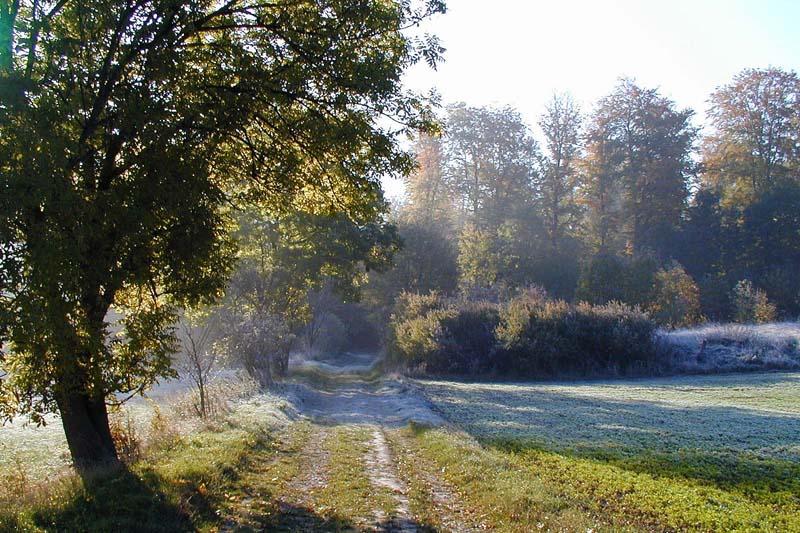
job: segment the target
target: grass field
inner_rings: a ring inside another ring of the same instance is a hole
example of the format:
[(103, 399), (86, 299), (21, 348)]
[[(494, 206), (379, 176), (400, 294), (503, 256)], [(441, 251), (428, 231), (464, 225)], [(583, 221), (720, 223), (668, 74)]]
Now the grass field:
[[(750, 375), (730, 375), (561, 384), (475, 383), (420, 381), (425, 395), (446, 418), (484, 445), (476, 463), (488, 461), (503, 465), (495, 476), (519, 477), (519, 483), (535, 478), (541, 493), (550, 493), (555, 507), (581, 507), (617, 527), (668, 529), (800, 531), (800, 373), (766, 373)], [(456, 434), (448, 439), (441, 430), (417, 432), (424, 449), (442, 462), (469, 455)], [(470, 492), (488, 495), (498, 488), (484, 475), (483, 487), (471, 485)], [(470, 476), (453, 478), (455, 484), (472, 483)]]

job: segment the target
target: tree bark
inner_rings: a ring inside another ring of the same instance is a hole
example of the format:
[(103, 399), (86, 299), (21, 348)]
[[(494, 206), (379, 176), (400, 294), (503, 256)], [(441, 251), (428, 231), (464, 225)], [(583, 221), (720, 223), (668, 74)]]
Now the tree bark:
[(99, 467), (117, 467), (121, 464), (118, 458), (110, 429), (107, 408), (104, 398), (93, 398), (84, 393), (76, 392), (66, 392), (60, 396), (57, 402), (65, 434), (74, 464), (80, 475), (85, 479)]

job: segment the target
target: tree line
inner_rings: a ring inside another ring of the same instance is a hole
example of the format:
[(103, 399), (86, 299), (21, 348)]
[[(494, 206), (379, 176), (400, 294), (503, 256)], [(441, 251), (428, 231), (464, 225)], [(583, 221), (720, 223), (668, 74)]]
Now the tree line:
[(795, 274), (800, 266), (800, 81), (795, 73), (772, 68), (744, 70), (710, 96), (706, 135), (694, 122), (695, 112), (678, 106), (657, 89), (643, 87), (630, 79), (623, 79), (589, 111), (581, 110), (569, 94), (555, 94), (533, 130), (513, 108), (485, 108), (454, 104), (445, 108), (439, 135), (422, 135), (415, 141), (418, 168), (406, 181), (407, 199), (394, 213), (404, 245), (392, 272), (372, 278), (369, 299), (387, 315), (394, 299), (403, 291), (419, 292), (503, 294), (530, 285), (543, 286), (552, 297), (598, 304), (615, 301), (641, 306), (665, 325), (678, 326), (705, 320), (766, 320), (800, 315), (800, 282)]

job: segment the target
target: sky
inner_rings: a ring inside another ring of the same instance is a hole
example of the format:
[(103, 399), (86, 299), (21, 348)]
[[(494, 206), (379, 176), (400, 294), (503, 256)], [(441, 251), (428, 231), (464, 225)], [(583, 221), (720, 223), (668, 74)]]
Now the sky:
[[(446, 49), (445, 60), (435, 72), (420, 64), (405, 73), (405, 87), (423, 93), (436, 88), (444, 103), (463, 101), (470, 105), (511, 105), (520, 111), (531, 127), (554, 92), (569, 91), (587, 112), (599, 98), (609, 93), (620, 76), (633, 77), (643, 86), (656, 87), (682, 107), (690, 107), (697, 112), (696, 123), (701, 126), (709, 94), (717, 87), (727, 83), (743, 68), (775, 66), (800, 72), (800, 0), (449, 0), (447, 13), (429, 20), (421, 31), (436, 34)], [(386, 182), (389, 197), (402, 196), (402, 185), (397, 182)]]

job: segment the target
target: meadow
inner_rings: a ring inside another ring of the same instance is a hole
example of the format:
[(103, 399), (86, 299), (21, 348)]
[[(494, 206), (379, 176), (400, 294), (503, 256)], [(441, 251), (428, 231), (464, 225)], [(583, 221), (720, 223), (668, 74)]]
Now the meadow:
[[(540, 490), (554, 495), (554, 509), (582, 507), (607, 520), (609, 526), (638, 529), (798, 531), (800, 522), (800, 373), (762, 373), (566, 383), (476, 383), (424, 380), (419, 382), (425, 396), (444, 417), (482, 445), (484, 457), (474, 459), (504, 465), (494, 470), (496, 480), (508, 476), (536, 480)], [(420, 440), (443, 465), (456, 456), (465, 457), (464, 438), (453, 432), (448, 449), (442, 430), (418, 431)], [(483, 487), (469, 485), (472, 492), (488, 494), (498, 489), (487, 476)], [(455, 476), (450, 481), (459, 484), (475, 482)], [(501, 505), (491, 501), (482, 505)]]

